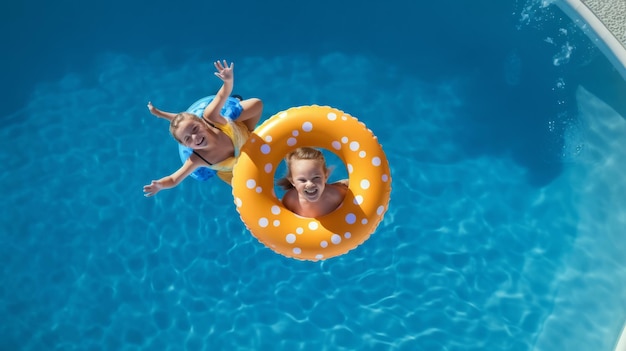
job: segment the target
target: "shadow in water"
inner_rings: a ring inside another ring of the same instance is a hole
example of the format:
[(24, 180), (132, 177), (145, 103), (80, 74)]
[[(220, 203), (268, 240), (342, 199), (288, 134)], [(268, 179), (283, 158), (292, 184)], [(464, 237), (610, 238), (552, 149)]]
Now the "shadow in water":
[(612, 67), (607, 58), (603, 56), (599, 56), (589, 64), (581, 68), (578, 72), (578, 82), (597, 97), (616, 111), (621, 117), (626, 118), (626, 80), (622, 78), (613, 66)]

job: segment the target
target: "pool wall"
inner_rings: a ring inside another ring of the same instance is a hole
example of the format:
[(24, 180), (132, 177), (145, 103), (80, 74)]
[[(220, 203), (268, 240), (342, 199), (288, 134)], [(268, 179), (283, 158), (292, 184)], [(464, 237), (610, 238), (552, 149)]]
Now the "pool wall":
[[(603, 53), (626, 81), (626, 0), (558, 0), (554, 3), (566, 14), (589, 36), (592, 41)], [(626, 323), (621, 334), (616, 343), (615, 351), (626, 351)]]

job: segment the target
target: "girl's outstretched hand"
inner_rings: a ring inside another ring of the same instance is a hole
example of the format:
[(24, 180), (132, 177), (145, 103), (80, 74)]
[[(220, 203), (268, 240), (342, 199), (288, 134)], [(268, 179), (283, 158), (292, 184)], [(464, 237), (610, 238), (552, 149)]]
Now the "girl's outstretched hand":
[(155, 195), (164, 187), (159, 183), (161, 182), (153, 180), (149, 185), (145, 185), (143, 188), (144, 196), (146, 197), (150, 197)]
[(160, 110), (152, 105), (151, 101), (149, 101), (147, 105), (147, 107), (150, 113), (155, 116), (159, 118), (162, 118), (167, 120), (170, 121), (176, 116), (176, 113), (168, 112)]
[(150, 100), (147, 105), (147, 107), (150, 113), (153, 115), (157, 117), (160, 117), (157, 112), (158, 111), (152, 104)]
[(224, 81), (233, 80), (234, 75), (233, 71), (234, 67), (234, 63), (232, 62), (231, 62), (229, 67), (225, 59), (223, 62), (218, 61), (214, 62), (214, 65), (217, 71), (217, 72), (213, 73), (222, 80)]

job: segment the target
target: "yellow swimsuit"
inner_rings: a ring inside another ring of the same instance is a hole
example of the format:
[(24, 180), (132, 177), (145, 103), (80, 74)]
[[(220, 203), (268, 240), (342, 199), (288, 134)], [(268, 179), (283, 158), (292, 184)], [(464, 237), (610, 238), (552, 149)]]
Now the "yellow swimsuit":
[(245, 144), (251, 134), (246, 125), (241, 122), (233, 121), (227, 118), (228, 123), (224, 124), (214, 123), (215, 127), (219, 129), (232, 140), (234, 147), (234, 156), (217, 163), (211, 165), (208, 167), (218, 172), (217, 173), (218, 177), (230, 185), (233, 176), (232, 172), (235, 165), (240, 154), (241, 147)]

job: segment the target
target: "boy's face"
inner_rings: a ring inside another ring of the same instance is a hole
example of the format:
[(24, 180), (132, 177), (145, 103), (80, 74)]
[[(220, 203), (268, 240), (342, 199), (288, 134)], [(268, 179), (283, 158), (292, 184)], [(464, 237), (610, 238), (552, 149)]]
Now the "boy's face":
[(327, 177), (322, 163), (318, 160), (291, 160), (291, 176), (290, 181), (298, 193), (298, 198), (311, 202), (315, 202), (319, 200), (325, 188)]

